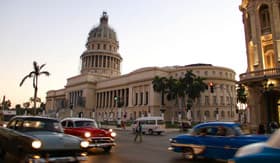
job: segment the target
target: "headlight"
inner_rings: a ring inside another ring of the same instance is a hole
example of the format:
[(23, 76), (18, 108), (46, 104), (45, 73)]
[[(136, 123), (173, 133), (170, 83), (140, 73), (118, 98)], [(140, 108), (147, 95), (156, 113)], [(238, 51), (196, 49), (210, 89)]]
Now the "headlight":
[(84, 136), (87, 138), (91, 137), (91, 133), (90, 132), (86, 132), (85, 131)]
[(111, 132), (113, 132), (113, 129), (110, 128), (108, 131)]
[(117, 134), (114, 132), (112, 132), (111, 135), (112, 137), (116, 137)]
[(40, 140), (34, 140), (32, 143), (32, 147), (36, 149), (42, 148), (41, 147), (42, 144)]
[(81, 140), (80, 145), (82, 148), (87, 148), (89, 146), (89, 142), (87, 141), (82, 141)]
[(235, 161), (233, 160), (228, 160), (227, 163), (235, 163)]

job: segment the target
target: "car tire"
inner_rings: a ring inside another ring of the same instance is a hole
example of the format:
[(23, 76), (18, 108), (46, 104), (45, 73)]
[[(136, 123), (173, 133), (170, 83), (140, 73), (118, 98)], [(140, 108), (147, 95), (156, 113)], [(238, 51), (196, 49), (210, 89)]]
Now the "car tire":
[(6, 154), (5, 150), (0, 146), (0, 158), (3, 159), (5, 158), (5, 154)]
[(149, 135), (153, 135), (153, 130), (151, 129), (149, 129), (148, 132)]
[(112, 147), (110, 146), (108, 147), (104, 147), (103, 149), (105, 153), (110, 153)]
[(182, 152), (183, 158), (190, 160), (194, 160), (195, 159), (195, 155), (193, 149), (189, 147), (185, 148), (183, 148)]
[(157, 132), (158, 135), (161, 135), (161, 132)]

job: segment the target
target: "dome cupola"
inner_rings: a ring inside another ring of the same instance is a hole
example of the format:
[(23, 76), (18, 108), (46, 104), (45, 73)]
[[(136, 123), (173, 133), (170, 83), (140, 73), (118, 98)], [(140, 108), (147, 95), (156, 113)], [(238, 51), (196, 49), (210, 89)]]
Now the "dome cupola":
[(120, 75), (120, 67), (122, 59), (118, 51), (119, 47), (119, 43), (117, 39), (116, 33), (108, 24), (109, 19), (107, 13), (104, 11), (100, 19), (100, 24), (92, 29), (89, 33), (86, 45), (86, 50), (81, 56), (82, 64), (81, 69), (81, 73), (91, 73), (97, 75), (101, 78), (108, 78)]

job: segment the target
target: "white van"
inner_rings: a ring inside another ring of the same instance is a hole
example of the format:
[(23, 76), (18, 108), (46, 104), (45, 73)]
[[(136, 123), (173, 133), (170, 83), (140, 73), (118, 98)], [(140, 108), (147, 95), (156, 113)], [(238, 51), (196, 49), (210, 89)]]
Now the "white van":
[(151, 117), (143, 117), (137, 118), (134, 122), (132, 126), (132, 130), (134, 134), (136, 130), (136, 128), (135, 130), (138, 121), (140, 121), (142, 126), (142, 133), (145, 134), (151, 134), (157, 133), (159, 135), (164, 132), (165, 132), (165, 122), (163, 118), (161, 117), (153, 116), (149, 116)]

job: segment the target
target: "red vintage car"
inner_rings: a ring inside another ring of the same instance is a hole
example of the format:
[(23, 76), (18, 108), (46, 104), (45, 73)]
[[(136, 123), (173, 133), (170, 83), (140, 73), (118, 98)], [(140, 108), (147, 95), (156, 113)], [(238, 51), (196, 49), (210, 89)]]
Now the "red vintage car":
[(89, 148), (101, 148), (107, 153), (111, 151), (112, 147), (116, 145), (115, 141), (116, 133), (111, 130), (106, 130), (99, 128), (95, 120), (94, 119), (84, 118), (75, 118), (71, 117), (73, 118), (66, 118), (61, 120), (60, 122), (62, 126), (64, 129), (64, 133), (81, 137), (89, 141), (90, 143)]

